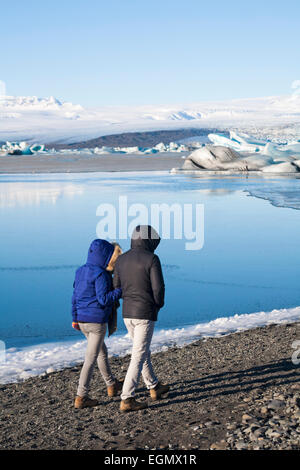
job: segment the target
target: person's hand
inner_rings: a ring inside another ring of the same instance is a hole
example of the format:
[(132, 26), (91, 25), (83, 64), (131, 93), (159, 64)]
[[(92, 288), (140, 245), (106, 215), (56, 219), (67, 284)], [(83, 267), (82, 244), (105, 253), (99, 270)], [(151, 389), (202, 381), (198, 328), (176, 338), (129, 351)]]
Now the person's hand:
[(76, 330), (80, 331), (79, 323), (77, 322), (72, 322), (72, 328), (74, 328)]

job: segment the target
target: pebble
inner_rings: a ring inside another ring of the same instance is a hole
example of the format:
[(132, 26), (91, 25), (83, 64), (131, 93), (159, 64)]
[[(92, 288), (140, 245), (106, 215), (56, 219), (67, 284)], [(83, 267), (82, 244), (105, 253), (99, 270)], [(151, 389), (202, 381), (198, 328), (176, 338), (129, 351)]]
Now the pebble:
[(242, 419), (242, 421), (244, 424), (253, 419), (252, 416), (251, 416), (248, 414), (243, 414)]
[(285, 404), (283, 400), (279, 400), (275, 399), (273, 400), (271, 400), (268, 405), (268, 409), (278, 410), (279, 409), (283, 407), (284, 407)]
[(254, 430), (253, 435), (258, 438), (261, 437), (263, 437), (265, 434), (266, 430), (267, 429), (263, 427), (261, 428), (256, 428), (258, 429)]
[(204, 423), (205, 427), (209, 427), (213, 426), (214, 422), (213, 424), (213, 421), (208, 421)]
[(214, 443), (210, 446), (210, 450), (226, 450), (228, 446), (226, 441), (224, 440), (220, 440), (222, 441)]
[(300, 431), (299, 427), (300, 411), (298, 408), (298, 394), (289, 393), (283, 394), (278, 392), (270, 396), (269, 394), (261, 397), (260, 404), (258, 408), (255, 398), (252, 402), (247, 402), (248, 412), (243, 414), (239, 428), (237, 429), (227, 423), (227, 443), (231, 449), (299, 449), (300, 439)]
[(239, 450), (244, 450), (248, 448), (248, 445), (243, 441), (238, 441), (235, 445), (236, 449)]
[[(80, 371), (80, 367), (53, 373), (50, 367), (43, 379), (33, 378), (26, 382), (2, 388), (0, 414), (0, 448), (30, 448), (34, 443), (40, 448), (116, 449), (123, 446), (132, 451), (135, 447), (153, 449), (168, 448), (168, 442), (172, 442), (169, 448), (179, 450), (205, 448), (215, 450), (287, 449), (300, 450), (300, 384), (296, 383), (298, 372), (296, 368), (284, 370), (286, 353), (291, 343), (288, 337), (282, 343), (282, 335), (275, 336), (274, 330), (261, 329), (246, 333), (255, 336), (258, 345), (263, 338), (267, 358), (258, 346), (252, 350), (248, 361), (243, 348), (236, 344), (240, 334), (228, 336), (228, 343), (222, 339), (211, 339), (206, 343), (201, 343), (200, 353), (195, 345), (197, 353), (192, 368), (185, 366), (192, 357), (187, 357), (177, 349), (175, 353), (165, 352), (168, 361), (162, 362), (163, 356), (152, 355), (158, 373), (174, 384), (169, 406), (159, 406), (151, 404), (149, 409), (129, 416), (118, 414), (118, 399), (110, 400), (106, 398), (104, 384), (95, 376), (93, 384), (93, 396), (101, 398), (101, 405), (93, 410), (73, 410), (73, 397)], [(179, 400), (180, 394), (185, 391), (192, 394), (195, 400)], [(112, 359), (112, 365), (118, 372), (123, 364), (123, 360)], [(218, 371), (220, 375), (223, 369), (225, 374), (220, 376), (220, 384), (212, 378)], [(240, 372), (253, 368), (253, 375), (244, 374), (240, 377)], [(176, 380), (172, 382), (172, 372), (175, 367), (178, 372)], [(191, 383), (183, 382), (191, 369)], [(228, 384), (234, 384), (234, 391), (228, 394)], [(271, 332), (265, 341), (264, 331)], [(278, 367), (272, 368), (273, 360), (278, 363)], [(139, 396), (144, 397), (146, 391), (141, 391)], [(271, 336), (271, 351), (269, 351), (269, 340)], [(123, 370), (127, 370), (128, 362), (126, 358), (126, 364)], [(175, 364), (169, 359), (176, 358)], [(264, 364), (266, 369), (257, 367)], [(247, 384), (246, 392), (243, 386)]]

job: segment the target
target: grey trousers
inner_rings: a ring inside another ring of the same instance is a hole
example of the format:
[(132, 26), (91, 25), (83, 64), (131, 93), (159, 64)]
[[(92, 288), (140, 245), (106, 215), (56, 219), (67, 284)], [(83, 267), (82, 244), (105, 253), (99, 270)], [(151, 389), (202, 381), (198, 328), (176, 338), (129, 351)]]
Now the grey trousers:
[(80, 329), (87, 339), (87, 346), (84, 363), (80, 375), (79, 384), (77, 392), (77, 396), (84, 397), (88, 395), (90, 381), (91, 379), (96, 361), (101, 374), (107, 386), (113, 385), (115, 383), (115, 379), (111, 371), (109, 363), (107, 349), (104, 340), (106, 332), (107, 324), (89, 323), (79, 323)]
[(155, 322), (148, 320), (138, 320), (125, 318), (124, 321), (129, 334), (133, 342), (132, 352), (130, 364), (127, 372), (123, 386), (121, 397), (122, 400), (132, 397), (134, 397), (136, 388), (137, 388), (141, 374), (148, 389), (154, 388), (157, 384), (158, 380), (154, 373), (151, 361), (151, 354), (150, 347), (154, 329)]

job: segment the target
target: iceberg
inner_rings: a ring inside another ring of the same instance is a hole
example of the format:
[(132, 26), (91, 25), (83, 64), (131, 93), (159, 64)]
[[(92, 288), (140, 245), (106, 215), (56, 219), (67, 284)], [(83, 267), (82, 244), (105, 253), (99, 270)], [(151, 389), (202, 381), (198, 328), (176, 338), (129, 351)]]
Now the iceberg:
[(300, 168), (295, 164), (292, 162), (280, 162), (282, 163), (277, 163), (267, 166), (263, 168), (262, 169), (263, 172), (272, 173), (296, 173), (300, 172)]
[(292, 152), (299, 153), (300, 155), (300, 141), (295, 141), (297, 142), (291, 142), (286, 145), (286, 150)]
[(97, 155), (118, 153), (121, 154), (155, 154), (161, 152), (186, 152), (192, 147), (186, 145), (174, 142), (170, 142), (169, 144), (161, 143), (156, 144), (154, 147), (140, 147), (136, 146), (128, 147), (110, 147), (106, 146), (100, 147), (81, 149), (59, 149), (61, 150), (49, 149), (45, 150), (45, 145), (33, 144), (31, 145), (24, 141), (21, 142), (6, 142), (0, 149), (0, 155), (4, 156), (11, 155), (32, 155), (38, 153), (65, 154), (76, 153), (99, 154)]
[(223, 134), (209, 134), (208, 137), (211, 142), (216, 145), (223, 145), (234, 149), (238, 151), (255, 152), (259, 152), (267, 143), (253, 139), (251, 139), (248, 135), (244, 134), (238, 134), (233, 131), (230, 131), (230, 136), (228, 137)]
[(229, 137), (224, 134), (209, 134), (208, 137), (212, 143), (194, 151), (186, 157), (182, 170), (201, 170), (249, 172), (250, 171), (260, 171), (270, 173), (296, 173), (300, 172), (300, 141), (295, 141), (284, 144), (276, 144), (272, 142), (254, 139), (246, 134), (241, 134), (231, 131)]
[(153, 154), (161, 152), (185, 152), (189, 150), (189, 147), (183, 144), (180, 144), (175, 142), (171, 142), (167, 144), (161, 142), (157, 144), (153, 147), (140, 147), (136, 146), (132, 147), (94, 147), (94, 153), (99, 154), (115, 153), (136, 154)]
[(196, 150), (189, 155), (185, 160), (183, 165), (183, 169), (191, 169), (195, 168), (204, 169), (212, 169), (214, 170), (219, 169), (223, 169), (229, 163), (237, 161), (241, 157), (235, 150), (228, 148), (224, 146), (218, 146), (206, 145), (206, 146)]
[(212, 133), (208, 135), (209, 140), (215, 145), (222, 145), (234, 149), (239, 152), (260, 153), (267, 155), (274, 156), (282, 156), (284, 159), (286, 155), (291, 155), (300, 154), (300, 141), (293, 141), (289, 143), (282, 144), (278, 144), (268, 141), (264, 141), (255, 139), (246, 134), (239, 134), (230, 130), (229, 137), (223, 134), (212, 134)]
[(2, 145), (1, 150), (1, 155), (32, 155), (41, 152), (43, 152), (45, 147), (42, 145), (37, 144), (29, 145), (24, 141), (22, 142), (6, 142), (6, 144)]

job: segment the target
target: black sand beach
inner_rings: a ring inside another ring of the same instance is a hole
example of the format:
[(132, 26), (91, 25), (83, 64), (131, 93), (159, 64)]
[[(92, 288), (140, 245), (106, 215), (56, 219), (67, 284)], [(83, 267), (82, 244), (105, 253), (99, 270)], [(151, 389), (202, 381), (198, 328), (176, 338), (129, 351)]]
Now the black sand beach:
[(6, 174), (61, 173), (103, 172), (128, 171), (163, 171), (170, 170), (175, 167), (181, 167), (183, 162), (183, 156), (186, 156), (189, 152), (168, 152), (151, 155), (125, 154), (104, 154), (102, 155), (82, 153), (52, 154), (28, 156), (23, 155), (19, 156), (12, 156), (0, 157), (0, 174)]
[[(0, 449), (176, 449), (300, 449), (300, 387), (299, 378), (300, 366), (293, 364), (291, 357), (293, 352), (292, 342), (300, 338), (299, 323), (282, 325), (273, 325), (215, 338), (210, 338), (193, 343), (182, 348), (175, 348), (153, 355), (153, 362), (160, 379), (172, 385), (168, 397), (158, 402), (149, 402), (150, 406), (147, 410), (125, 414), (119, 414), (119, 398), (109, 399), (105, 394), (105, 387), (99, 372), (95, 371), (90, 395), (100, 400), (99, 406), (92, 409), (74, 410), (73, 403), (80, 367), (74, 367), (40, 377), (33, 378), (21, 383), (0, 386)], [(118, 377), (124, 376), (130, 357), (112, 359), (112, 367)], [(148, 392), (141, 387), (138, 392), (139, 399), (148, 400)]]

